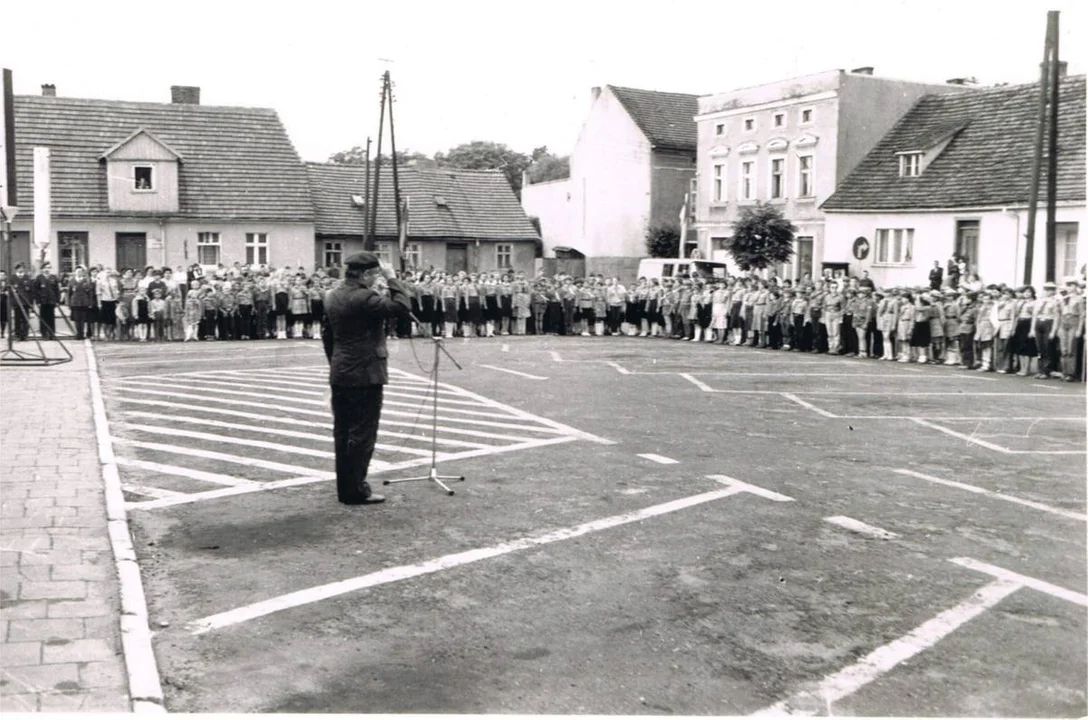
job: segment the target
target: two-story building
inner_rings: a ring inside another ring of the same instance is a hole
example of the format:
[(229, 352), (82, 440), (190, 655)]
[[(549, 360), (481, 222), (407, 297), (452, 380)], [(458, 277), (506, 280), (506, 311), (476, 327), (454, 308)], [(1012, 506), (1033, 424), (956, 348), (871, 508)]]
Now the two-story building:
[(568, 248), (586, 257), (586, 271), (633, 277), (639, 259), (646, 256), (646, 232), (653, 226), (679, 227), (679, 216), (695, 173), (697, 96), (606, 85), (592, 90), (592, 103), (570, 158), (570, 178), (522, 188), (522, 204), (528, 214), (540, 218), (545, 255), (552, 255), (556, 246)]
[(873, 76), (871, 67), (850, 71), (834, 70), (699, 98), (696, 120), (698, 144), (698, 183), (695, 206), (695, 228), (703, 258), (732, 262), (725, 247), (741, 208), (759, 203), (775, 204), (797, 228), (793, 261), (779, 269), (780, 276), (795, 278), (819, 274), (824, 256), (825, 216), (821, 206), (850, 171), (919, 98), (928, 93), (971, 92), (966, 86), (951, 84), (932, 85)]
[[(35, 211), (34, 148), (48, 148), (51, 221), (46, 256), (60, 272), (70, 272), (77, 264), (99, 264), (113, 268), (231, 263), (299, 264), (313, 255), (314, 216), (305, 169), (276, 112), (270, 109), (200, 106), (198, 87), (173, 86), (171, 103), (144, 103), (57, 97), (53, 85), (46, 85), (41, 96), (14, 97), (16, 164), (20, 212), (14, 224), (13, 256), (29, 261)], [(40, 237), (34, 246), (46, 245)]]
[[(1025, 279), (1029, 203), (1040, 91), (1038, 83), (981, 89), (966, 94), (924, 96), (851, 172), (822, 207), (827, 217), (826, 259), (848, 264), (853, 275), (866, 270), (879, 286), (925, 286), (935, 262), (944, 268), (953, 254), (964, 258), (971, 272), (977, 272), (984, 282), (1018, 285)], [(1079, 227), (1086, 221), (1086, 84), (1084, 76), (1062, 78), (1059, 88), (1054, 276), (1046, 277), (1046, 158), (1035, 225), (1031, 280), (1035, 284), (1082, 273), (1088, 254), (1079, 239)]]
[[(442, 269), (452, 273), (511, 270), (532, 274), (539, 239), (503, 172), (398, 166), (399, 189), (406, 206), (405, 262), (410, 269)], [(367, 208), (372, 206), (373, 198), (367, 196), (367, 174), (363, 166), (307, 163), (315, 215), (315, 263), (323, 266), (339, 265), (343, 257), (363, 249)], [(392, 168), (382, 167), (379, 180), (376, 226), (372, 234), (375, 252), (385, 261), (395, 264), (399, 255)]]

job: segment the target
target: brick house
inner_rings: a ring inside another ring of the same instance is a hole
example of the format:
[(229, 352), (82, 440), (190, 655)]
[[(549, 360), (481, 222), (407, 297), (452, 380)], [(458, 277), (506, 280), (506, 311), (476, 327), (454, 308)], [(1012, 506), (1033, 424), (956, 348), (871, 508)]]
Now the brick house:
[[(405, 247), (407, 265), (411, 268), (474, 272), (508, 268), (532, 275), (539, 237), (502, 172), (404, 166), (398, 168), (400, 191), (408, 203), (408, 227)], [(315, 216), (315, 261), (322, 265), (338, 264), (346, 255), (364, 248), (364, 213), (371, 200), (365, 196), (366, 174), (364, 166), (307, 163), (306, 169), (309, 179)], [(381, 172), (374, 250), (386, 261), (394, 262), (398, 257), (392, 169), (384, 166)]]
[(14, 262), (30, 260), (34, 218), (33, 148), (50, 148), (51, 228), (46, 255), (61, 273), (87, 262), (117, 268), (129, 266), (266, 262), (275, 265), (295, 264), (313, 255), (314, 216), (305, 169), (276, 112), (270, 109), (200, 106), (199, 88), (173, 86), (171, 103), (145, 103), (57, 97), (53, 86), (43, 86), (43, 96), (15, 96), (14, 105), (16, 158), (20, 213), (13, 225)]
[[(1028, 206), (1039, 97), (1039, 84), (977, 89), (970, 93), (925, 96), (886, 134), (821, 206), (827, 217), (825, 259), (848, 263), (853, 274), (866, 270), (879, 286), (925, 285), (934, 261), (944, 266), (953, 253), (963, 256), (984, 282), (1022, 283), (1024, 276)], [(1085, 76), (1064, 77), (1060, 84), (1058, 145), (1056, 279), (1077, 274), (1088, 259), (1084, 244), (1079, 242), (1079, 229), (1086, 219), (1086, 97)], [(1032, 283), (1045, 282), (1046, 188), (1044, 161), (1033, 253)], [(855, 245), (869, 248), (869, 253), (854, 253)]]

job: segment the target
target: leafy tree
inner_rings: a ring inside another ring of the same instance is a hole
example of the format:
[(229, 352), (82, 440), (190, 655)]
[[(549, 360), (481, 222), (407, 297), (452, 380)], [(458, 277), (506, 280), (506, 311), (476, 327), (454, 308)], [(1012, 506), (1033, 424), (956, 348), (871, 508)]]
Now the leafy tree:
[(662, 226), (653, 226), (648, 229), (646, 236), (646, 247), (649, 258), (675, 258), (679, 256), (680, 240), (680, 229), (674, 225), (666, 225)]
[(535, 159), (528, 169), (529, 180), (532, 184), (564, 179), (570, 178), (570, 159), (568, 155), (560, 157), (546, 154), (538, 159)]
[(532, 161), (530, 157), (509, 148), (505, 144), (485, 141), (474, 141), (451, 148), (447, 153), (437, 152), (433, 158), (439, 166), (450, 167), (462, 169), (501, 170), (519, 199), (522, 185), (522, 174)]
[[(365, 147), (355, 145), (353, 148), (332, 154), (328, 159), (328, 163), (351, 165), (365, 165), (366, 155)], [(398, 164), (402, 165), (413, 160), (430, 160), (425, 154), (407, 150), (397, 152)], [(385, 153), (381, 155), (383, 166), (388, 166), (391, 157)], [(375, 163), (375, 158), (371, 157), (371, 163)]]
[(726, 248), (742, 270), (763, 269), (789, 260), (793, 254), (793, 240), (797, 229), (781, 212), (777, 207), (759, 203), (754, 206), (742, 207), (740, 216), (734, 224), (733, 237), (727, 241)]

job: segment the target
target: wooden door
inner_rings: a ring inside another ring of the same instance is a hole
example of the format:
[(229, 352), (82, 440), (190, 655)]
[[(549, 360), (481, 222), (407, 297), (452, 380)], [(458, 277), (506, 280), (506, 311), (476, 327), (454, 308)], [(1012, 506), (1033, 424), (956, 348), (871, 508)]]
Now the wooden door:
[(142, 270), (146, 265), (146, 233), (116, 233), (116, 268), (119, 272), (123, 268), (127, 267), (136, 270)]
[(450, 274), (455, 274), (462, 271), (467, 272), (468, 267), (467, 258), (467, 245), (459, 244), (461, 245), (447, 245), (446, 252), (446, 272)]

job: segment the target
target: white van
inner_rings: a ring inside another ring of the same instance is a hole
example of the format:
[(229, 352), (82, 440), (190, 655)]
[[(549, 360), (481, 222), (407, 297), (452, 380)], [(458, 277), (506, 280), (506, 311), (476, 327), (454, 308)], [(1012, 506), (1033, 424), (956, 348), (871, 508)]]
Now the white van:
[(637, 274), (637, 278), (657, 279), (679, 277), (685, 274), (696, 274), (701, 277), (713, 277), (724, 278), (728, 277), (727, 264), (722, 262), (698, 259), (654, 258), (645, 258), (640, 261)]

